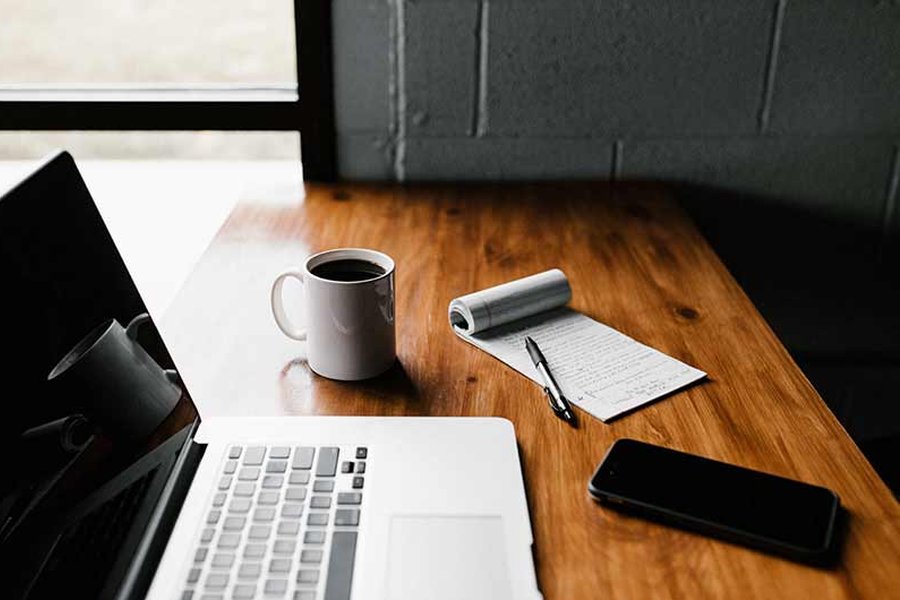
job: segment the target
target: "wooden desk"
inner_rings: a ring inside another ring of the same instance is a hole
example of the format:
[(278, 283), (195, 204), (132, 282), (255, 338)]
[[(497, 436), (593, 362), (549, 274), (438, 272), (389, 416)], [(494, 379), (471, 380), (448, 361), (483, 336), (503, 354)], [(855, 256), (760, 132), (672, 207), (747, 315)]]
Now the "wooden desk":
[[(496, 415), (510, 419), (516, 426), (531, 513), (539, 582), (547, 600), (586, 598), (883, 598), (900, 595), (900, 507), (689, 219), (660, 186), (557, 185), (396, 187), (367, 185), (307, 186), (305, 199), (286, 204), (239, 204), (213, 242), (163, 322), (163, 333), (204, 416), (229, 414), (440, 415)], [(454, 296), (553, 267), (561, 267), (571, 279), (574, 308), (709, 373), (709, 380), (606, 425), (585, 416), (577, 431), (550, 415), (539, 388), (511, 369), (453, 336), (447, 322), (447, 304)], [(851, 517), (840, 569), (827, 572), (598, 508), (586, 495), (586, 482), (609, 444), (620, 436), (636, 438), (826, 486), (838, 492)], [(396, 259), (399, 366), (383, 378), (351, 385), (312, 376), (302, 359), (303, 346), (280, 335), (272, 321), (268, 304), (270, 282), (283, 267), (296, 266), (310, 252), (341, 246), (374, 247)]]

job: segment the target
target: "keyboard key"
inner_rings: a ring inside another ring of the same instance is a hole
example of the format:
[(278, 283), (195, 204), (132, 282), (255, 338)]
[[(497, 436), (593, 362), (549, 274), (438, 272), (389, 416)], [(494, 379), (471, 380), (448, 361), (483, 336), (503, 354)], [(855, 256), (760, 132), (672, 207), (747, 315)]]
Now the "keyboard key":
[(294, 592), (293, 600), (316, 600), (316, 595), (314, 590), (298, 590)]
[[(192, 600), (193, 596), (193, 590), (188, 589), (183, 591), (181, 596), (181, 600)], [(295, 593), (295, 599), (293, 600), (297, 600), (296, 594)], [(314, 600), (314, 598), (309, 599)]]
[(358, 459), (366, 459), (367, 457), (367, 447), (357, 447), (355, 457)]
[(221, 516), (221, 510), (214, 509), (209, 512), (206, 520), (207, 524), (213, 525), (217, 523)]
[(221, 507), (224, 503), (227, 497), (226, 493), (221, 492), (214, 495), (213, 504), (214, 507)]
[(223, 529), (226, 531), (238, 531), (242, 530), (246, 523), (246, 518), (244, 517), (232, 516), (226, 518), (223, 524)]
[(238, 481), (254, 481), (258, 479), (260, 475), (260, 467), (243, 467), (238, 474)]
[(279, 488), (283, 485), (284, 478), (283, 475), (273, 474), (268, 474), (263, 477), (262, 486), (264, 488), (270, 489)]
[(271, 579), (266, 581), (264, 589), (264, 593), (267, 595), (276, 595), (283, 596), (287, 589), (287, 581), (282, 579)]
[(337, 505), (360, 505), (362, 498), (362, 494), (357, 492), (343, 492), (338, 494), (337, 499)]
[(325, 509), (330, 508), (331, 504), (331, 496), (322, 496), (318, 495), (312, 497), (310, 503), (310, 508), (321, 509)]
[(277, 534), (281, 536), (295, 536), (299, 533), (300, 527), (300, 521), (283, 521), (278, 524), (277, 530)]
[(205, 593), (201, 596), (200, 600), (224, 600), (224, 596), (219, 593)]
[(359, 522), (360, 511), (355, 509), (339, 509), (335, 511), (335, 526), (357, 526)]
[(304, 485), (308, 484), (310, 479), (310, 475), (308, 471), (295, 471), (290, 474), (289, 479), (289, 484), (294, 485)]
[(328, 513), (310, 513), (307, 518), (307, 524), (311, 526), (326, 526), (328, 523), (329, 517)]
[(199, 579), (200, 575), (202, 571), (200, 568), (194, 568), (189, 571), (187, 579), (187, 583), (196, 583)]
[(232, 594), (232, 598), (239, 600), (250, 600), (255, 596), (256, 586), (252, 584), (239, 584), (234, 587)]
[(219, 537), (218, 546), (221, 549), (230, 549), (237, 548), (240, 543), (241, 537), (240, 533), (224, 533)]
[(253, 518), (254, 522), (269, 522), (274, 520), (275, 514), (275, 507), (259, 507), (254, 511)]
[(261, 565), (258, 563), (243, 563), (240, 567), (237, 575), (239, 579), (257, 579), (261, 573)]
[(281, 518), (299, 518), (302, 514), (303, 509), (303, 505), (294, 503), (283, 504), (281, 511)]
[(205, 547), (201, 547), (196, 551), (194, 559), (195, 562), (201, 562), (205, 561), (209, 549)]
[(275, 446), (270, 449), (269, 454), (270, 459), (287, 459), (290, 455), (290, 447), (282, 446)]
[(314, 482), (313, 489), (314, 492), (332, 492), (334, 489), (334, 480), (318, 480)]
[(234, 554), (228, 553), (218, 553), (214, 555), (211, 565), (216, 568), (229, 568), (233, 565), (235, 558)]
[(309, 470), (312, 466), (315, 452), (315, 448), (309, 447), (296, 447), (294, 457), (292, 463), (292, 469)]
[(275, 543), (273, 547), (273, 554), (280, 555), (291, 555), (294, 553), (296, 546), (296, 541), (294, 540), (278, 539)]
[(304, 538), (304, 544), (323, 544), (325, 541), (326, 535), (325, 531), (317, 530), (310, 530), (305, 533)]
[(286, 558), (275, 558), (270, 561), (269, 566), (269, 573), (289, 573), (291, 569), (291, 560)]
[(323, 552), (320, 550), (314, 550), (308, 549), (301, 551), (300, 560), (301, 563), (310, 564), (317, 564), (321, 563)]
[(229, 451), (228, 458), (232, 459), (236, 459), (240, 457), (242, 450), (242, 446), (232, 446)]
[(278, 503), (280, 499), (280, 494), (276, 491), (261, 491), (257, 499), (258, 504), (263, 505), (274, 505)]
[(359, 474), (364, 474), (366, 471), (366, 462), (362, 461), (357, 461), (356, 466), (355, 472)]
[(354, 463), (351, 461), (344, 461), (341, 465), (341, 473), (347, 474), (348, 473), (352, 473), (354, 469)]
[(256, 466), (262, 465), (266, 450), (265, 447), (259, 446), (252, 447), (248, 447), (245, 454), (244, 453), (243, 465)]
[(350, 600), (351, 585), (357, 537), (357, 531), (336, 531), (333, 536), (326, 580), (324, 600)]
[(316, 468), (316, 477), (332, 477), (335, 475), (339, 456), (339, 449), (336, 447), (322, 447), (319, 452), (319, 456)]
[(200, 539), (201, 543), (207, 543), (211, 542), (215, 534), (215, 530), (211, 528), (205, 528), (201, 534), (201, 538)]
[(256, 488), (255, 483), (243, 482), (236, 484), (233, 492), (235, 496), (246, 497), (254, 496)]
[(245, 498), (233, 498), (228, 507), (229, 513), (235, 513), (240, 514), (247, 513), (249, 510), (251, 505), (251, 501), (249, 498)]
[(224, 475), (220, 480), (218, 486), (218, 490), (227, 490), (230, 488), (233, 478), (229, 475)]
[(313, 584), (318, 582), (319, 578), (319, 573), (318, 569), (300, 569), (298, 571), (296, 580), (298, 584)]
[(354, 476), (352, 482), (352, 488), (355, 489), (362, 489), (364, 486), (364, 477), (358, 476)]
[(236, 472), (237, 466), (237, 460), (230, 460), (226, 462), (223, 472), (226, 474), (232, 474)]
[(285, 495), (285, 499), (289, 501), (298, 501), (302, 502), (306, 497), (306, 487), (288, 487)]
[(228, 574), (222, 573), (212, 573), (207, 576), (205, 584), (207, 589), (223, 589), (227, 586), (229, 577)]
[(266, 465), (266, 473), (282, 473), (286, 472), (287, 468), (287, 461), (281, 460), (270, 460)]
[(271, 525), (254, 525), (250, 527), (248, 535), (249, 539), (259, 540), (263, 540), (267, 539), (271, 534)]
[(253, 543), (248, 543), (244, 548), (243, 555), (245, 559), (256, 559), (263, 558), (266, 553), (266, 548), (265, 544)]

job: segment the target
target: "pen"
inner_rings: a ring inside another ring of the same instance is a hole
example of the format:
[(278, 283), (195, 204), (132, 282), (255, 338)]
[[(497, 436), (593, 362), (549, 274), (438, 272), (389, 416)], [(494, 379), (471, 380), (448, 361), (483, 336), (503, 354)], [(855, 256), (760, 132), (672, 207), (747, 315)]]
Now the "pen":
[(540, 374), (545, 384), (544, 390), (548, 397), (550, 406), (555, 415), (574, 427), (577, 426), (577, 419), (568, 402), (562, 393), (557, 383), (548, 369), (547, 362), (540, 349), (531, 337), (525, 336), (526, 348), (536, 368)]

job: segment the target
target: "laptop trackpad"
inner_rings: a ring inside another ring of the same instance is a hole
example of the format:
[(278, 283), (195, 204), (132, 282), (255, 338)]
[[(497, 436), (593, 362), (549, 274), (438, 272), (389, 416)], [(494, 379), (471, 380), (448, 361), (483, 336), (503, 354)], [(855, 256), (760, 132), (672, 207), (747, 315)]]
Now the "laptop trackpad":
[(394, 516), (391, 520), (388, 562), (388, 599), (393, 600), (468, 600), (481, 599), (506, 600), (512, 598), (507, 564), (505, 540), (502, 517), (498, 516)]

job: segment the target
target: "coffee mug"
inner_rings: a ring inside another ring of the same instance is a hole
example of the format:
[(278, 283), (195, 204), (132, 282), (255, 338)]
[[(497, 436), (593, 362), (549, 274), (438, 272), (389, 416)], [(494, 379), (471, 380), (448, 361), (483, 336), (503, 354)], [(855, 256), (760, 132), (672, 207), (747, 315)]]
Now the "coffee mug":
[[(346, 381), (366, 379), (380, 374), (389, 369), (396, 359), (394, 305), (394, 261), (385, 254), (374, 250), (355, 248), (341, 248), (318, 253), (306, 258), (300, 270), (285, 271), (275, 279), (271, 291), (271, 306), (275, 321), (284, 334), (293, 339), (306, 341), (308, 364), (314, 372), (327, 378)], [(291, 322), (284, 309), (283, 286), (289, 277), (297, 280), (303, 285), (306, 327), (301, 329)]]
[(175, 371), (163, 369), (137, 342), (137, 334), (140, 327), (151, 320), (148, 314), (144, 313), (135, 317), (125, 329), (116, 319), (106, 320), (82, 338), (59, 362), (48, 375), (48, 380), (66, 394), (78, 399), (84, 412), (109, 435), (121, 440), (139, 442), (148, 436), (169, 414), (183, 395)]

